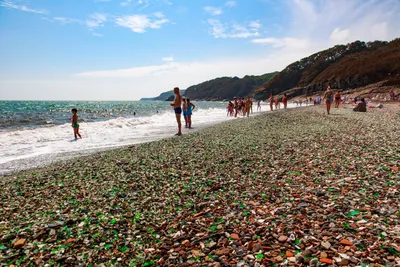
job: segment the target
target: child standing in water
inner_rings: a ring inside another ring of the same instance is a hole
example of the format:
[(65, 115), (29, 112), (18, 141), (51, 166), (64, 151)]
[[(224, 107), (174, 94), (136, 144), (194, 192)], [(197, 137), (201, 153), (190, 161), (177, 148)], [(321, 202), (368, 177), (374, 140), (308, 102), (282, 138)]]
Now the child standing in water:
[(77, 138), (78, 135), (80, 139), (82, 139), (81, 135), (79, 133), (79, 128), (78, 119), (77, 110), (78, 109), (74, 108), (71, 110), (73, 115), (72, 118), (72, 126), (74, 130), (74, 135), (76, 140)]

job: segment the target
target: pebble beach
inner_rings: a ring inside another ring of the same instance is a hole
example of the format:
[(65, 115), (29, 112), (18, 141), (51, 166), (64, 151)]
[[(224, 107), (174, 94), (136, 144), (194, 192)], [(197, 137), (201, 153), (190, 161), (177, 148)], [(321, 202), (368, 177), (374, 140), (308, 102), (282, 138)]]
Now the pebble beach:
[(349, 105), (338, 109), (333, 108), (328, 116), (323, 105), (270, 112), (257, 116), (233, 120), (183, 136), (106, 151), (39, 168), (0, 177), (0, 266), (283, 266), (400, 266), (400, 104), (384, 104), (384, 109), (369, 109), (367, 113), (355, 113)]

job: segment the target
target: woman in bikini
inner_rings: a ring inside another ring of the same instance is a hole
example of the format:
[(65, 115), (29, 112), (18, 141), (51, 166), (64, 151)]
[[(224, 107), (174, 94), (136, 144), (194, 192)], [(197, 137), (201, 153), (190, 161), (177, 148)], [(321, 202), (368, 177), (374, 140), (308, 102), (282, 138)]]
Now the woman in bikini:
[(329, 115), (330, 113), (331, 104), (333, 101), (333, 95), (334, 95), (332, 91), (331, 92), (331, 87), (329, 86), (328, 85), (327, 90), (324, 94), (324, 96), (326, 103), (327, 114)]

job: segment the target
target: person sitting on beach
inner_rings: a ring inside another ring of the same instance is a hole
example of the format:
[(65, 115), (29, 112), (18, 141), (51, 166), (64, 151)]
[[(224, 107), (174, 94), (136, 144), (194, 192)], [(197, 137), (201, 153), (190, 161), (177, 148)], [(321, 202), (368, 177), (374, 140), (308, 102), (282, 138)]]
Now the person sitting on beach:
[(287, 96), (285, 92), (283, 95), (282, 101), (284, 106), (284, 109), (287, 109)]
[(192, 127), (191, 128), (192, 123), (191, 116), (192, 116), (192, 112), (195, 108), (195, 105), (189, 101), (191, 100), (189, 99), (185, 100), (187, 101), (187, 114), (188, 128), (191, 129)]
[(273, 108), (274, 98), (272, 93), (271, 92), (269, 97), (270, 105), (270, 110), (273, 111)]
[(174, 91), (175, 97), (174, 102), (170, 104), (174, 109), (175, 114), (177, 123), (178, 125), (178, 132), (179, 133), (175, 134), (179, 136), (182, 135), (181, 128), (181, 116), (182, 110), (181, 106), (182, 102), (182, 97), (180, 94), (179, 88), (175, 86)]
[(353, 111), (358, 112), (365, 112), (367, 111), (366, 106), (366, 102), (364, 98), (363, 98), (360, 100), (362, 101), (357, 104), (356, 105), (353, 109)]
[(340, 100), (341, 102), (341, 95), (339, 91), (336, 92), (334, 98), (335, 96), (335, 108), (339, 108)]
[(185, 128), (187, 128), (188, 127), (187, 112), (188, 107), (187, 102), (185, 98), (183, 98), (182, 101), (183, 102), (182, 106), (183, 114), (185, 122)]
[(82, 138), (79, 132), (78, 116), (77, 114), (78, 110), (75, 108), (74, 107), (71, 111), (73, 115), (72, 118), (72, 126), (74, 130), (74, 134), (75, 140), (79, 139), (77, 137), (78, 135), (81, 140)]
[(324, 94), (324, 98), (326, 102), (326, 107), (328, 116), (330, 113), (331, 104), (333, 101), (333, 92), (331, 91), (331, 87), (329, 86), (328, 85), (327, 90)]

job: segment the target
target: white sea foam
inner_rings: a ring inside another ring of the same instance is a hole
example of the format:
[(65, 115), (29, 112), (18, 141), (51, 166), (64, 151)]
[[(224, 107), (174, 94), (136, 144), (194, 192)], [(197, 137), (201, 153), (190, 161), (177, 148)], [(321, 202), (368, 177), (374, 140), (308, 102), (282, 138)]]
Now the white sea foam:
[[(32, 168), (50, 163), (56, 160), (68, 158), (110, 148), (128, 145), (157, 140), (173, 136), (177, 130), (176, 120), (173, 111), (154, 115), (149, 117), (119, 118), (98, 122), (80, 123), (80, 132), (83, 138), (75, 141), (73, 135), (73, 130), (70, 124), (47, 127), (32, 128), (21, 130), (12, 130), (0, 131), (0, 174), (4, 174), (18, 170)], [(226, 110), (218, 108), (212, 108), (208, 109), (199, 109), (195, 110), (192, 117), (194, 130), (182, 128), (184, 134), (222, 122), (233, 119), (234, 118), (226, 116)], [(263, 103), (262, 108), (263, 112), (267, 110), (267, 105)], [(259, 112), (254, 112), (253, 115), (259, 114)], [(256, 104), (253, 109), (256, 110)], [(184, 123), (183, 117), (181, 122)]]

